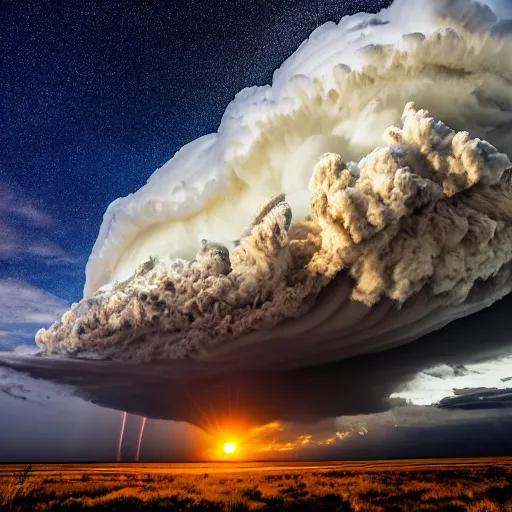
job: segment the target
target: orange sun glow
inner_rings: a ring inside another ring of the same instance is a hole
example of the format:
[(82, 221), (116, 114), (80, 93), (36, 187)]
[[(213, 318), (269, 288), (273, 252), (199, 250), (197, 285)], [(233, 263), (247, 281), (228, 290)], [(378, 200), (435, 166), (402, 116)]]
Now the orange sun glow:
[(233, 454), (236, 450), (236, 446), (232, 443), (226, 443), (223, 449), (225, 454)]

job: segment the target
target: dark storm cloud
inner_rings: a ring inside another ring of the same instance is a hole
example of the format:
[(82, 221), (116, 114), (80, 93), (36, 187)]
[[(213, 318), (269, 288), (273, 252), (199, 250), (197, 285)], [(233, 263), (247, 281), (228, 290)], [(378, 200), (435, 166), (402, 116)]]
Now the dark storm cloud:
[(483, 388), (476, 390), (469, 389), (463, 390), (453, 390), (456, 396), (444, 398), (440, 402), (438, 406), (447, 409), (464, 409), (468, 410), (483, 409), (493, 409), (512, 408), (512, 388), (502, 389), (493, 389)]
[(185, 421), (205, 427), (205, 415), (219, 418), (237, 416), (253, 424), (260, 424), (276, 420), (310, 422), (328, 417), (374, 413), (388, 410), (390, 406), (388, 397), (401, 388), (422, 370), (441, 365), (454, 367), (489, 360), (512, 352), (510, 336), (512, 320), (508, 313), (512, 305), (512, 297), (508, 296), (482, 312), (452, 324), (411, 344), (381, 353), (356, 358), (334, 364), (280, 373), (255, 373), (244, 371), (223, 373), (221, 367), (202, 364), (191, 360), (157, 365), (135, 365), (98, 361), (94, 365), (78, 360), (64, 360), (36, 357), (28, 360), (2, 354), (0, 365), (27, 372), (31, 376), (63, 383), (75, 389), (78, 396), (98, 404), (150, 417)]

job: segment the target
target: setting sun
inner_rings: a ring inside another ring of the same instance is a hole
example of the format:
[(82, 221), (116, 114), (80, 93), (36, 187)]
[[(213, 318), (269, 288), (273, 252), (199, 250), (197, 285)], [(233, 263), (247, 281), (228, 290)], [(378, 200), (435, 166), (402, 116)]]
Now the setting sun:
[(232, 443), (226, 443), (224, 446), (224, 453), (228, 454), (232, 454), (235, 452), (236, 448), (236, 446)]

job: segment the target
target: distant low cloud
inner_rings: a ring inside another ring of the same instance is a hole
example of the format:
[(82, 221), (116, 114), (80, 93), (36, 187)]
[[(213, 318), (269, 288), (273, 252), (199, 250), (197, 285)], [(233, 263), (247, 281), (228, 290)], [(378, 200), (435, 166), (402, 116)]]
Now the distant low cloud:
[[(66, 302), (53, 295), (22, 281), (11, 279), (4, 279), (0, 281), (0, 325), (27, 324), (45, 324), (52, 323), (61, 316), (69, 306)], [(4, 337), (9, 331), (4, 328), (0, 331)], [(14, 332), (19, 332), (19, 329), (13, 329)]]
[[(478, 363), (452, 366), (441, 364), (419, 372), (413, 379), (398, 392), (393, 394), (392, 398), (404, 399), (408, 403), (418, 405), (439, 405), (443, 407), (472, 408), (485, 408), (502, 407), (505, 402), (512, 406), (509, 398), (504, 397), (497, 399), (492, 393), (496, 389), (498, 396), (507, 387), (506, 383), (512, 372), (512, 356), (505, 356)], [(491, 394), (487, 395), (488, 390)]]
[(19, 191), (5, 184), (0, 183), (0, 259), (24, 256), (30, 256), (39, 258), (50, 264), (70, 264), (78, 262), (56, 243), (51, 239), (52, 235), (50, 230), (55, 224), (54, 218), (38, 206), (34, 204)]
[(512, 409), (512, 388), (500, 389), (495, 389), (484, 388), (482, 389), (475, 389), (459, 390), (454, 396), (445, 398), (441, 400), (438, 406), (442, 408), (451, 409), (473, 410), (488, 409)]
[(380, 429), (407, 428), (433, 428), (457, 425), (493, 422), (498, 422), (505, 418), (512, 421), (512, 410), (507, 411), (497, 410), (470, 410), (462, 407), (449, 409), (435, 406), (401, 405), (381, 413), (337, 417), (336, 422), (336, 427), (339, 431), (352, 432), (374, 432)]

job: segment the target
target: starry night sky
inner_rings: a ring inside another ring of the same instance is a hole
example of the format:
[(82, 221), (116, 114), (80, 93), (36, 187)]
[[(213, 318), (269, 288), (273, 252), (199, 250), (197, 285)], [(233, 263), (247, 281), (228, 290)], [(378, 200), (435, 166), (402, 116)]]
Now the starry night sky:
[(135, 191), (184, 144), (216, 130), (226, 106), (243, 87), (270, 83), (273, 72), (316, 27), (329, 20), (338, 21), (344, 15), (364, 11), (377, 11), (392, 3), (388, 0), (281, 0), (275, 3), (258, 0), (191, 0), (184, 2), (133, 0), (3, 0), (1, 10), (5, 36), (0, 81), (3, 128), (1, 133), (0, 180), (0, 221), (4, 220), (4, 232), (0, 231), (0, 278), (15, 278), (45, 290), (69, 302), (81, 299), (86, 262), (100, 227), (102, 216), (110, 201)]

